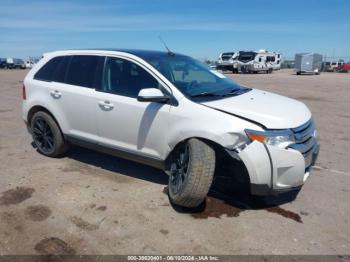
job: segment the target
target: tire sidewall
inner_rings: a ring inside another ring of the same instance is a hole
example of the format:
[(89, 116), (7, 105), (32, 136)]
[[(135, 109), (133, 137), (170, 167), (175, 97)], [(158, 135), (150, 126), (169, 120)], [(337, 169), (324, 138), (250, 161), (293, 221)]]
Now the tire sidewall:
[(215, 169), (215, 152), (213, 148), (209, 145), (199, 139), (193, 138), (186, 141), (189, 152), (189, 160), (186, 178), (178, 192), (173, 192), (171, 182), (171, 177), (169, 177), (169, 181), (168, 185), (169, 189), (169, 199), (171, 203), (177, 206), (188, 207), (196, 207), (203, 203), (212, 183)]
[(31, 121), (31, 129), (33, 130), (34, 126), (34, 124), (38, 119), (42, 119), (47, 123), (50, 128), (53, 135), (54, 145), (54, 149), (49, 152), (45, 152), (41, 150), (38, 146), (35, 141), (33, 132), (32, 133), (32, 137), (35, 144), (37, 148), (37, 151), (46, 156), (50, 156), (51, 157), (56, 156), (59, 154), (60, 150), (63, 146), (64, 141), (63, 141), (61, 132), (58, 126), (55, 121), (50, 115), (45, 112), (41, 111), (35, 113)]

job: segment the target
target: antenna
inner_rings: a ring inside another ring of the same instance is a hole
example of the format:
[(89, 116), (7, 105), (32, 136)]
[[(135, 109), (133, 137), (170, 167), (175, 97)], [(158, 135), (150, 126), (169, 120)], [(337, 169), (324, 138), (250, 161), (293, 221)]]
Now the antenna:
[(161, 41), (168, 52), (169, 55), (174, 55), (174, 54), (168, 47), (165, 42), (162, 38), (163, 37), (159, 36), (160, 41)]

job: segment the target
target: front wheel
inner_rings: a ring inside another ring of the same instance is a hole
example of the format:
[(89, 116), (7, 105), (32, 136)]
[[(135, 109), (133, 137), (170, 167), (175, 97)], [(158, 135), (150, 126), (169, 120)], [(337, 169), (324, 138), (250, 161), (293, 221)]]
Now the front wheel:
[(190, 139), (178, 147), (170, 164), (169, 189), (169, 198), (172, 203), (184, 207), (197, 207), (205, 200), (213, 180), (215, 165), (215, 153), (214, 149), (201, 140), (195, 139)]

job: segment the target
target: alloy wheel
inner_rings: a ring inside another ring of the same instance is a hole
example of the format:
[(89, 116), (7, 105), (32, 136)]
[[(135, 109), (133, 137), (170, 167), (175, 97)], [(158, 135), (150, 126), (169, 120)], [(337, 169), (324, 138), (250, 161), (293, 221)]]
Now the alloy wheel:
[(33, 138), (36, 145), (42, 152), (47, 153), (51, 153), (54, 149), (55, 142), (54, 141), (54, 136), (50, 126), (49, 125), (46, 120), (40, 117), (38, 117), (35, 121), (34, 123), (32, 133), (33, 131)]
[(176, 157), (170, 167), (170, 186), (172, 190), (175, 194), (178, 193), (185, 182), (188, 175), (188, 167), (190, 158), (189, 153), (189, 145), (185, 145), (180, 148)]

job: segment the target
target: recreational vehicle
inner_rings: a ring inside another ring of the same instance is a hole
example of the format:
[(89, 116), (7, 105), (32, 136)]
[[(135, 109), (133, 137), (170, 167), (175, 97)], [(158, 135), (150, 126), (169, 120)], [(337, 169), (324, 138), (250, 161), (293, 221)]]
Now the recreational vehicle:
[(279, 70), (281, 66), (281, 56), (279, 53), (271, 52), (264, 50), (260, 50), (255, 52), (253, 51), (240, 51), (237, 60), (237, 67), (239, 71), (249, 73), (256, 73), (261, 72), (270, 73), (274, 70)]
[(238, 53), (236, 52), (227, 52), (220, 54), (220, 55), (217, 62), (217, 67), (215, 67), (219, 70), (226, 71), (230, 71), (234, 72), (237, 71), (237, 65), (236, 60), (238, 56)]

